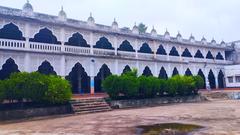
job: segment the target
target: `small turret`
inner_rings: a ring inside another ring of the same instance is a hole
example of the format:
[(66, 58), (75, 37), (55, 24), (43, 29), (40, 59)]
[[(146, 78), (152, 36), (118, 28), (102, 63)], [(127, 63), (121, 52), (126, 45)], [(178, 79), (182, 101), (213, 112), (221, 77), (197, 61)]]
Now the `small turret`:
[(112, 29), (117, 30), (118, 28), (118, 24), (115, 18), (114, 19), (114, 20), (112, 24)]
[(170, 39), (170, 34), (166, 28), (166, 30), (164, 34), (164, 38), (166, 39)]
[(139, 34), (139, 30), (136, 24), (136, 22), (134, 26), (133, 25), (132, 33), (137, 34)]
[(63, 9), (63, 6), (62, 6), (60, 11), (58, 15), (59, 20), (62, 21), (66, 21), (67, 17), (66, 13)]
[(93, 17), (92, 18), (92, 13), (90, 13), (90, 15), (87, 21), (88, 25), (93, 26), (95, 25), (95, 21)]
[(29, 0), (27, 0), (27, 1), (24, 5), (22, 9), (23, 13), (28, 16), (31, 16), (33, 13), (33, 7), (30, 3)]
[(157, 37), (157, 32), (154, 27), (154, 25), (151, 31), (151, 34), (152, 36)]

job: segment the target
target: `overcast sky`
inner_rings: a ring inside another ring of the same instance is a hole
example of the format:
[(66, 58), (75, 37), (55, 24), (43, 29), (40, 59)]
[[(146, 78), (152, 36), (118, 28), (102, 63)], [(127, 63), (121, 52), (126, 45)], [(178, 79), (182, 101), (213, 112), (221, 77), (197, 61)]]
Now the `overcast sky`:
[[(209, 42), (214, 37), (219, 42), (223, 40), (227, 42), (238, 40), (240, 40), (240, 0), (30, 0), (30, 3), (34, 6), (34, 11), (53, 15), (57, 15), (62, 5), (67, 14), (68, 18), (87, 20), (88, 17), (91, 11), (95, 19), (96, 23), (107, 25), (110, 25), (115, 17), (120, 27), (128, 27), (132, 28), (135, 22), (142, 22), (148, 26), (148, 31), (151, 31), (153, 24), (159, 34), (163, 34), (167, 28), (171, 35), (171, 36), (175, 36), (179, 30), (184, 38), (189, 38), (191, 32), (197, 40), (201, 40), (203, 35)], [(26, 0), (0, 0), (0, 5), (15, 8), (19, 8), (21, 9)]]

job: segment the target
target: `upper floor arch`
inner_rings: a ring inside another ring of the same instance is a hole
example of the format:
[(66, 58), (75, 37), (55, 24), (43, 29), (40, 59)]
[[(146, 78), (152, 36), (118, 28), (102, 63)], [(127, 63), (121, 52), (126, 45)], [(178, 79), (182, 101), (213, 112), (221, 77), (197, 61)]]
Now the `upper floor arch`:
[(92, 47), (96, 48), (103, 49), (108, 49), (113, 50), (114, 49), (112, 45), (106, 37), (102, 37), (97, 41), (95, 46)]

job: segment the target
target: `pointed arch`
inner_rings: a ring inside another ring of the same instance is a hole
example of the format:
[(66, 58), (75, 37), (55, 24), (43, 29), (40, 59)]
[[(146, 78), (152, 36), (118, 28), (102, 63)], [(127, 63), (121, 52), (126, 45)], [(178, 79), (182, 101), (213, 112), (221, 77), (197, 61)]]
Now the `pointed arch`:
[(158, 78), (167, 80), (168, 78), (168, 76), (164, 67), (161, 67), (160, 71), (159, 76)]
[(160, 45), (158, 49), (157, 50), (156, 54), (163, 55), (167, 55), (166, 51), (163, 46), (164, 45)]
[(79, 94), (90, 93), (90, 78), (87, 74), (85, 70), (80, 63), (76, 63), (72, 69), (68, 76), (66, 76), (66, 81), (67, 79), (70, 83), (72, 87), (72, 92), (75, 94)]
[(179, 54), (175, 46), (174, 45), (170, 51), (169, 55), (174, 56), (179, 56)]
[(74, 33), (68, 40), (69, 41), (64, 44), (72, 46), (86, 47), (90, 47), (91, 46), (87, 44), (87, 42), (80, 33), (76, 32), (78, 33)]
[(137, 52), (144, 53), (153, 53), (153, 52), (147, 43), (143, 43), (142, 46), (141, 46), (139, 51)]
[(192, 76), (192, 73), (190, 69), (188, 67), (186, 71), (185, 70), (185, 75), (188, 76)]
[(179, 75), (179, 73), (176, 67), (175, 67), (172, 74), (172, 77), (176, 75)]
[(225, 81), (223, 72), (222, 71), (221, 69), (218, 74), (218, 82), (219, 88), (222, 88), (220, 89), (224, 88), (225, 84), (224, 86), (225, 82), (223, 81)]
[(129, 41), (125, 40), (124, 40), (119, 47), (118, 50), (121, 51), (135, 52), (135, 51)]
[(110, 70), (106, 64), (103, 64), (98, 73), (96, 77), (95, 75), (94, 82), (94, 84), (95, 92), (98, 93), (104, 92), (102, 89), (101, 85), (103, 80), (107, 77), (112, 74)]
[(215, 77), (213, 72), (214, 71), (210, 70), (208, 76), (209, 84), (211, 89), (215, 89), (216, 87)]
[(5, 63), (3, 65), (1, 70), (0, 71), (0, 80), (8, 79), (12, 73), (19, 72), (20, 72), (18, 68), (18, 66), (12, 58), (8, 58), (10, 59), (7, 59)]
[(204, 57), (200, 50), (197, 50), (197, 51), (194, 57), (197, 58), (204, 58)]
[(127, 64), (123, 70), (122, 74), (124, 74), (131, 71), (131, 69), (129, 65), (128, 66)]
[(147, 77), (152, 76), (153, 76), (153, 75), (149, 67), (147, 65), (143, 71), (143, 74), (142, 75)]
[(97, 41), (95, 46), (93, 46), (94, 48), (107, 49), (114, 50), (114, 47), (113, 49), (112, 45), (106, 37), (102, 37)]
[(53, 67), (52, 66), (49, 62), (45, 60), (43, 63), (42, 61), (42, 63), (38, 68), (37, 72), (42, 73), (40, 74), (51, 75), (57, 75), (56, 72), (55, 72)]
[(192, 55), (188, 49), (186, 48), (182, 54), (181, 56), (184, 57), (192, 57)]
[(219, 51), (217, 55), (216, 54), (216, 59), (219, 60), (224, 60), (224, 59), (221, 53)]
[(18, 26), (12, 23), (11, 23), (4, 25), (2, 29), (0, 29), (0, 38), (6, 39), (21, 40), (25, 40), (25, 38), (24, 38), (22, 33), (19, 29)]
[(52, 44), (60, 44), (62, 43), (58, 41), (56, 36), (54, 35), (53, 35), (52, 31), (47, 28), (42, 28), (44, 29), (40, 29), (40, 30), (36, 35), (35, 33), (34, 38), (32, 38), (28, 41), (35, 42), (45, 43)]
[(206, 83), (205, 76), (201, 69), (199, 69), (198, 74), (201, 78), (202, 76), (202, 78), (204, 81), (204, 87), (202, 88), (206, 88)]
[(214, 59), (213, 55), (212, 55), (211, 51), (208, 51), (207, 56), (206, 54), (206, 59)]

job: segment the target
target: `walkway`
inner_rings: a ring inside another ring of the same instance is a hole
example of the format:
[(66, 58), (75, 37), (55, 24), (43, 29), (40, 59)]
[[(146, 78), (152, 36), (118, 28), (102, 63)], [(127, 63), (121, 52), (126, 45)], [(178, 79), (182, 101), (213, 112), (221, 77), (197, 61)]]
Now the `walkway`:
[(201, 103), (177, 104), (173, 105), (148, 108), (135, 109), (123, 110), (118, 110), (110, 112), (93, 114), (82, 115), (65, 117), (59, 118), (51, 118), (43, 120), (33, 121), (29, 121), (17, 123), (9, 124), (5, 124), (0, 125), (0, 135), (9, 134), (27, 134), (38, 133), (61, 134), (67, 133), (71, 134), (96, 135), (131, 135), (135, 133), (135, 127), (138, 125), (152, 124), (164, 122), (180, 122), (198, 124), (208, 127), (196, 135), (207, 133), (211, 135), (239, 135), (240, 133), (239, 124), (240, 126), (240, 112), (239, 101), (232, 101), (226, 100), (224, 101), (216, 101)]

